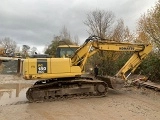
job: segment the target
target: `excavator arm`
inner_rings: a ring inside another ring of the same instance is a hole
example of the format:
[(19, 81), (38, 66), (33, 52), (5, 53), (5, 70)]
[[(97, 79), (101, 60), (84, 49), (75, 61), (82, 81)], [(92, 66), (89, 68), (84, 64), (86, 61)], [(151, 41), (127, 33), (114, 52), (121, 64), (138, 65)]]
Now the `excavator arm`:
[[(123, 79), (127, 79), (131, 73), (133, 73), (136, 69), (147, 56), (151, 51), (152, 49), (152, 45), (148, 44), (145, 44), (144, 47), (145, 48), (139, 51), (135, 51), (134, 53), (130, 58), (125, 64), (118, 72), (116, 75), (118, 77), (122, 77)], [(125, 75), (129, 70), (129, 74), (127, 76)]]
[(152, 44), (134, 43), (118, 42), (106, 40), (103, 39), (103, 40), (98, 37), (92, 36), (94, 37), (89, 37), (81, 47), (79, 48), (71, 59), (73, 67), (74, 66), (80, 66), (82, 70), (87, 60), (87, 58), (91, 56), (99, 51), (108, 51), (129, 52), (133, 52), (133, 54), (123, 67), (121, 68), (115, 76), (118, 77), (119, 77), (125, 80), (127, 79), (125, 75), (129, 70), (132, 74), (135, 70), (146, 57), (151, 51), (152, 49)]

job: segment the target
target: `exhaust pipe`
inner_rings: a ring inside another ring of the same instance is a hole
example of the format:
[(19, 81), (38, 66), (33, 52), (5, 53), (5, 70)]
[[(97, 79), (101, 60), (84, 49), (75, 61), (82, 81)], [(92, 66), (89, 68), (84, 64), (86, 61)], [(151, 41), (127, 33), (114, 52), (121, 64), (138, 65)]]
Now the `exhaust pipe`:
[(23, 74), (23, 70), (22, 72), (23, 68), (23, 60), (22, 59), (18, 59), (17, 63), (18, 61), (17, 68), (17, 75), (20, 76)]

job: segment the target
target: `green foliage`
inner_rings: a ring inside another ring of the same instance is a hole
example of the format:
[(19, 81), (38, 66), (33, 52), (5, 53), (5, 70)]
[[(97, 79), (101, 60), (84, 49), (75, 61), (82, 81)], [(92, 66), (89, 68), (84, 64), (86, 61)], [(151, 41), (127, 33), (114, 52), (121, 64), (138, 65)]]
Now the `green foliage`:
[(159, 81), (160, 83), (160, 61), (159, 57), (160, 53), (160, 19), (160, 0), (158, 0), (155, 5), (155, 6), (148, 10), (147, 13), (143, 14), (140, 18), (138, 22), (138, 28), (137, 33), (138, 31), (139, 40), (143, 41), (144, 42), (148, 41), (148, 42), (152, 43), (155, 51), (151, 54), (148, 57), (145, 61), (143, 61), (139, 68), (135, 71), (138, 73), (140, 73), (149, 77), (149, 80), (155, 81)]
[(56, 56), (56, 48), (58, 47), (59, 43), (59, 41), (57, 37), (54, 37), (54, 39), (50, 45), (48, 47), (45, 52), (45, 54), (47, 54), (51, 55)]
[[(140, 18), (138, 22), (138, 28), (137, 32), (139, 32), (139, 36), (141, 36), (142, 40), (142, 41), (146, 40), (153, 43), (155, 47), (159, 48), (160, 46), (160, 29), (159, 31), (160, 25), (160, 0), (155, 4), (155, 6), (148, 10), (147, 13), (143, 14)], [(142, 34), (143, 32), (143, 36)]]
[(54, 38), (54, 39), (48, 47), (45, 52), (45, 54), (47, 54), (51, 55), (55, 57), (56, 55), (56, 50), (59, 45), (72, 45), (75, 43), (71, 41), (73, 40), (69, 39), (62, 38), (58, 36), (55, 37)]
[(116, 72), (115, 70), (116, 74), (124, 65), (129, 59), (132, 55), (134, 53), (130, 52), (122, 52), (118, 53), (120, 54), (118, 59), (117, 60), (115, 64), (116, 66)]
[(70, 34), (66, 27), (64, 26), (62, 29), (61, 33), (60, 34), (60, 35), (55, 36), (51, 43), (47, 48), (45, 51), (45, 54), (47, 54), (51, 55), (55, 57), (56, 55), (56, 50), (59, 45), (69, 45), (76, 44), (77, 46), (78, 40), (78, 36), (75, 37), (75, 41), (73, 42), (71, 38)]
[(131, 53), (129, 52), (118, 52), (106, 51), (102, 51), (104, 52), (100, 52), (95, 54), (89, 59), (89, 63), (93, 65), (93, 67), (96, 65), (98, 65), (99, 69), (99, 74), (102, 75), (107, 75), (114, 76), (121, 68), (126, 62), (129, 58), (131, 55)]
[(146, 60), (145, 59), (136, 71), (134, 72), (139, 73), (140, 73), (149, 77), (149, 80), (157, 82), (157, 81), (160, 82), (160, 78), (159, 80), (160, 76), (160, 59), (158, 54), (154, 53), (152, 53), (151, 55), (150, 53), (150, 57), (149, 55)]

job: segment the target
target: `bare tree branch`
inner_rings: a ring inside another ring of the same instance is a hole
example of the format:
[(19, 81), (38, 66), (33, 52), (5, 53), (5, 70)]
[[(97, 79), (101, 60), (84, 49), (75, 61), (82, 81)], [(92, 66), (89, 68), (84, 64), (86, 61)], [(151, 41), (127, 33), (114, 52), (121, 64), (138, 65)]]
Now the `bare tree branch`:
[(96, 35), (102, 38), (105, 38), (106, 36), (110, 36), (108, 35), (111, 34), (106, 32), (109, 31), (111, 25), (113, 25), (114, 21), (114, 15), (113, 13), (109, 11), (107, 12), (99, 10), (94, 10), (96, 11), (91, 12), (88, 14), (87, 15), (87, 20), (83, 23), (89, 27), (89, 33), (92, 34)]
[(9, 54), (14, 53), (16, 49), (17, 45), (15, 41), (12, 40), (8, 37), (4, 37), (6, 38), (2, 38), (0, 41), (1, 46), (5, 48), (5, 52)]

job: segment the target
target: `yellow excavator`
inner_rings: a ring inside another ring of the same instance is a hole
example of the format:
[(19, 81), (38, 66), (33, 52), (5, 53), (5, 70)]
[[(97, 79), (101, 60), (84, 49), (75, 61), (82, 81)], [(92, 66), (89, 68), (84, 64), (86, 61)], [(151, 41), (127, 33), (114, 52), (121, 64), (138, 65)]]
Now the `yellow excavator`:
[[(80, 46), (75, 52), (71, 58), (31, 58), (23, 59), (23, 61), (19, 61), (20, 65), (19, 66), (25, 80), (37, 80), (33, 86), (29, 88), (26, 94), (27, 99), (31, 102), (42, 101), (50, 101), (54, 100), (59, 99), (74, 97), (82, 98), (87, 97), (99, 97), (107, 95), (108, 88), (112, 88), (115, 89), (120, 87), (118, 86), (123, 86), (127, 79), (129, 75), (135, 71), (135, 70), (151, 51), (153, 46), (150, 44), (134, 43), (118, 42), (106, 40), (100, 38), (96, 36), (91, 36), (87, 38), (83, 45)], [(98, 78), (91, 77), (87, 77), (83, 76), (83, 72), (84, 66), (88, 58), (94, 54), (99, 51), (116, 51), (120, 52), (129, 51), (133, 52), (133, 54), (130, 58), (114, 77), (104, 77), (102, 76)], [(129, 72), (128, 75), (125, 74)]]

